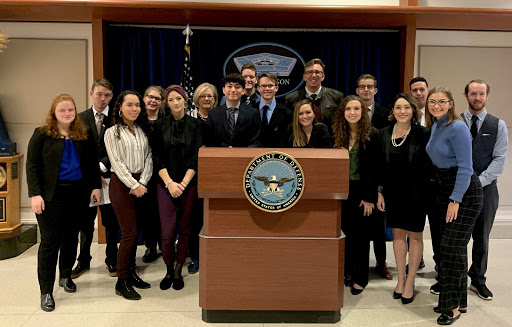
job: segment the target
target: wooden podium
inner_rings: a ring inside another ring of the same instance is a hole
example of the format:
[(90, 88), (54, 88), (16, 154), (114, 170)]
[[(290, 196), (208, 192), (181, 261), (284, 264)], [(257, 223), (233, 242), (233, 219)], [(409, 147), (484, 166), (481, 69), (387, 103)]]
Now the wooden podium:
[[(201, 262), (199, 302), (203, 310), (203, 320), (207, 322), (225, 322), (238, 323), (247, 322), (334, 323), (340, 320), (340, 310), (343, 305), (344, 279), (344, 237), (340, 230), (341, 200), (348, 197), (349, 152), (339, 149), (276, 149), (254, 148), (201, 148), (199, 152), (198, 186), (199, 196), (204, 198), (204, 225), (200, 240), (200, 258)], [(269, 151), (281, 151), (295, 158), (302, 168), (305, 184), (302, 196), (296, 205), (286, 211), (275, 213), (265, 212), (252, 205), (246, 197), (243, 188), (244, 174), (248, 164), (256, 157)]]

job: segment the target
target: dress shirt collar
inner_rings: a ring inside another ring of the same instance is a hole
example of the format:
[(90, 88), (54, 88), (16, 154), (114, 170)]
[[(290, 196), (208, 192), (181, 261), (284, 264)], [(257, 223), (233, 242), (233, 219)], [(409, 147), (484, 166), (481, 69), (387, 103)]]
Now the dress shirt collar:
[[(484, 108), (481, 112), (476, 115), (477, 116), (479, 121), (483, 122), (487, 114), (487, 110)], [(464, 113), (464, 115), (466, 119), (466, 121), (471, 121), (473, 115), (469, 112), (469, 109), (467, 109)], [(479, 126), (478, 124), (477, 126)]]
[[(105, 115), (106, 116), (108, 116), (109, 112), (109, 107), (107, 104), (107, 106), (101, 113)], [(94, 106), (94, 105), (92, 106), (94, 117), (96, 117), (96, 114), (99, 113)]]
[(318, 90), (315, 92), (310, 92), (306, 86), (305, 88), (306, 94), (306, 98), (310, 98), (312, 94), (316, 94), (318, 99), (319, 98), (322, 96), (320, 95), (322, 88), (322, 86), (320, 86)]

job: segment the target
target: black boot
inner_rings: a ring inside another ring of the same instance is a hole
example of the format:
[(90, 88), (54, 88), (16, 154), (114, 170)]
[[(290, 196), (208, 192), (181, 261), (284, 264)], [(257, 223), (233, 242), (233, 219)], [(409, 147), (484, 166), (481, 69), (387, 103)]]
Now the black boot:
[(125, 299), (130, 300), (140, 300), (141, 296), (136, 292), (128, 280), (124, 279), (118, 279), (118, 280), (115, 287), (116, 293), (118, 295), (122, 295)]
[(144, 281), (137, 275), (135, 266), (134, 268), (130, 268), (128, 278), (129, 281), (132, 286), (141, 289), (148, 289), (152, 286), (150, 284)]
[(160, 286), (161, 290), (165, 290), (169, 289), (172, 285), (174, 280), (174, 270), (173, 265), (167, 265), (167, 273), (164, 277), (162, 281), (160, 282)]
[(67, 277), (69, 278), (59, 278), (59, 286), (63, 287), (65, 291), (69, 293), (76, 292), (77, 288), (75, 283), (72, 281), (71, 277)]
[(55, 308), (55, 302), (52, 293), (41, 294), (41, 309), (46, 312), (50, 312), (54, 310)]

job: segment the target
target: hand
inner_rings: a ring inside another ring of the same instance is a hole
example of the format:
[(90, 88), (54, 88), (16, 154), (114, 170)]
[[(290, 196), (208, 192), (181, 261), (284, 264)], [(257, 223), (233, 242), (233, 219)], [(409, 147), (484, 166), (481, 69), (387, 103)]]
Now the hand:
[(106, 181), (103, 177), (101, 177), (101, 181), (102, 187), (103, 188), (107, 187), (108, 183)]
[(448, 206), (446, 217), (446, 221), (447, 223), (452, 222), (452, 221), (457, 219), (458, 209), (459, 211), (459, 203), (450, 202)]
[[(99, 189), (94, 189), (91, 193), (90, 200), (91, 198), (91, 203), (97, 203), (101, 201), (101, 190)], [(95, 202), (93, 199), (94, 197), (96, 200)]]
[(43, 199), (42, 196), (38, 195), (39, 196), (33, 196), (31, 199), (31, 207), (33, 211), (37, 214), (42, 214), (42, 211), (46, 210), (45, 209), (45, 204)]
[[(183, 192), (184, 189), (182, 185), (179, 184), (173, 181), (168, 186), (168, 190), (171, 196), (175, 198), (181, 196)], [(183, 188), (183, 190), (181, 189), (180, 188), (180, 187)]]
[(385, 203), (384, 198), (381, 192), (378, 192), (378, 198), (377, 205), (377, 209), (382, 212), (385, 212)]
[(138, 198), (142, 197), (143, 195), (147, 193), (147, 190), (145, 186), (141, 184), (139, 184), (139, 185), (136, 189), (132, 189), (130, 192), (130, 194), (132, 194), (136, 196)]
[(365, 202), (366, 201), (362, 200), (359, 206), (359, 207), (364, 206), (364, 210), (363, 214), (364, 216), (368, 216), (372, 214), (372, 211), (374, 207), (374, 205), (373, 203)]

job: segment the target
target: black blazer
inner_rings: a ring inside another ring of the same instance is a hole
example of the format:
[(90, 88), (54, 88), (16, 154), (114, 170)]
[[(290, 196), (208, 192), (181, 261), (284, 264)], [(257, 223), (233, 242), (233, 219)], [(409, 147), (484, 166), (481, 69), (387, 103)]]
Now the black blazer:
[(374, 103), (374, 111), (372, 117), (371, 124), (376, 128), (380, 130), (381, 129), (392, 124), (389, 120), (388, 118), (390, 114), (390, 110), (385, 108), (381, 106), (377, 103)]
[[(154, 175), (158, 177), (158, 172), (162, 169), (166, 168), (171, 178), (178, 183), (183, 179), (187, 170), (192, 169), (197, 172), (198, 168), (198, 154), (199, 148), (203, 145), (201, 131), (201, 122), (197, 119), (187, 115), (182, 118), (183, 130), (179, 139), (175, 137), (177, 134), (174, 129), (179, 128), (177, 123), (172, 114), (161, 119), (157, 120), (153, 126), (153, 131), (151, 137), (151, 141), (154, 171)], [(189, 184), (195, 184), (197, 173)], [(160, 177), (159, 179), (160, 185), (165, 186)]]
[(106, 129), (111, 126), (112, 118), (112, 109), (110, 108), (108, 116), (104, 116), (103, 122), (99, 135), (97, 131), (94, 114), (92, 107), (78, 114), (83, 122), (87, 130), (89, 139), (93, 139), (96, 145), (96, 149), (98, 158), (98, 161), (104, 164), (108, 171), (102, 175), (104, 178), (110, 178), (111, 174), (110, 170), (111, 166), (107, 153), (104, 141), (104, 136)]
[(370, 141), (364, 142), (360, 141), (358, 150), (360, 179), (361, 183), (362, 199), (366, 202), (373, 203), (375, 204), (377, 200), (377, 191), (378, 187), (376, 166), (375, 164), (379, 133), (376, 129), (372, 128), (370, 137)]
[[(41, 195), (45, 201), (50, 202), (52, 201), (59, 173), (65, 141), (64, 137), (57, 139), (46, 135), (46, 127), (36, 128), (29, 142), (27, 153), (26, 171), (29, 197)], [(101, 182), (95, 146), (92, 140), (88, 139), (81, 141), (74, 141), (75, 146), (78, 154), (83, 178), (87, 186), (88, 190), (101, 189)]]
[[(334, 117), (337, 109), (340, 103), (343, 98), (343, 93), (334, 89), (328, 88), (322, 86), (319, 96), (320, 96), (320, 105), (322, 118), (322, 122), (327, 126), (331, 135), (333, 134), (332, 130), (332, 126), (334, 121)], [(285, 103), (288, 108), (293, 112), (295, 103), (299, 101), (307, 98), (305, 87), (290, 94), (285, 97)]]
[[(303, 148), (333, 148), (333, 140), (330, 134), (326, 125), (322, 123), (316, 123), (313, 128), (308, 144)], [(293, 147), (293, 129), (291, 125), (288, 129), (286, 139), (285, 145), (290, 148)]]
[[(288, 127), (290, 126), (292, 122), (293, 112), (283, 105), (276, 101), (276, 106), (272, 114), (271, 119), (269, 123), (266, 127), (261, 126), (261, 141), (264, 147), (273, 148), (277, 148), (284, 147), (283, 141), (287, 132)], [(260, 101), (256, 105), (259, 109), (260, 105)]]
[(393, 126), (386, 127), (379, 131), (376, 166), (377, 172), (377, 181), (378, 185), (383, 186), (384, 195), (386, 191), (386, 185), (392, 183), (397, 174), (401, 174), (401, 178), (410, 180), (413, 186), (418, 186), (408, 190), (403, 190), (409, 192), (415, 192), (413, 198), (417, 201), (415, 206), (419, 209), (425, 206), (425, 200), (423, 191), (430, 178), (432, 168), (432, 164), (430, 159), (426, 152), (426, 146), (430, 137), (430, 128), (425, 128), (416, 124), (412, 124), (410, 133), (407, 138), (409, 139), (409, 147), (408, 151), (409, 165), (405, 167), (389, 167), (389, 154), (392, 146), (391, 141)]
[(243, 103), (240, 102), (239, 113), (234, 133), (233, 138), (229, 135), (229, 131), (227, 116), (227, 107), (225, 104), (217, 107), (209, 111), (207, 123), (209, 134), (206, 140), (206, 145), (213, 147), (261, 147), (260, 135), (261, 125), (261, 121), (259, 113), (255, 108), (250, 107)]

